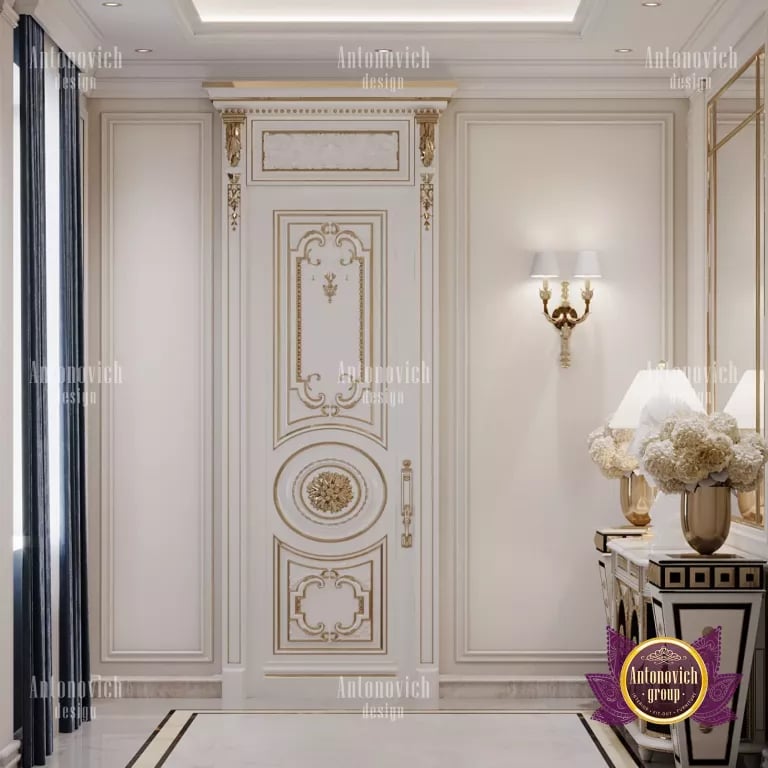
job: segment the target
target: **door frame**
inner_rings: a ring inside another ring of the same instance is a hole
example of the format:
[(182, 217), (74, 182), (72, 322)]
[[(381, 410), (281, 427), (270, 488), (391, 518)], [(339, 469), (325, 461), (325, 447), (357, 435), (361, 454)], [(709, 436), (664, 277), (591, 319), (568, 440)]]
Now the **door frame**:
[[(221, 234), (221, 340), (218, 354), (221, 366), (221, 486), (222, 530), (220, 560), (222, 580), (221, 609), (222, 700), (230, 706), (247, 701), (248, 606), (249, 602), (248, 563), (249, 530), (246, 499), (247, 435), (245, 415), (248, 411), (245, 348), (248, 309), (246, 267), (242, 245), (241, 197), (247, 178), (247, 118), (251, 113), (306, 117), (306, 98), (312, 98), (312, 118), (326, 116), (338, 120), (340, 114), (384, 119), (388, 116), (412, 120), (415, 216), (419, 216), (421, 305), (420, 344), (423, 360), (432, 372), (430, 398), (419, 388), (423, 415), (427, 413), (431, 431), (420, 440), (419, 457), (421, 498), (415, 500), (414, 549), (420, 561), (418, 674), (428, 681), (433, 699), (438, 696), (439, 613), (438, 576), (439, 572), (438, 543), (439, 392), (435, 379), (438, 344), (438, 185), (437, 122), (455, 88), (453, 84), (433, 83), (424, 88), (408, 88), (408, 98), (370, 100), (370, 93), (357, 84), (318, 88), (310, 83), (303, 88), (264, 83), (252, 86), (244, 83), (210, 87), (207, 91), (222, 121), (220, 230)], [(424, 507), (424, 499), (431, 497), (431, 503)]]

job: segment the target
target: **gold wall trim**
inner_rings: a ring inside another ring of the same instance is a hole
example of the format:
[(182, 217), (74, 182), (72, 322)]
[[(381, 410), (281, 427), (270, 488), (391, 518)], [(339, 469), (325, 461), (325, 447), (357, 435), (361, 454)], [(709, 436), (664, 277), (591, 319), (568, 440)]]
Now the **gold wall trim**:
[(227, 197), (228, 201), (230, 227), (232, 231), (236, 231), (239, 225), (241, 204), (241, 185), (240, 181), (241, 177), (241, 173), (228, 173)]
[(433, 173), (421, 173), (421, 179), (420, 192), (422, 220), (423, 226), (426, 231), (430, 231), (432, 223), (432, 216), (434, 200), (434, 194)]

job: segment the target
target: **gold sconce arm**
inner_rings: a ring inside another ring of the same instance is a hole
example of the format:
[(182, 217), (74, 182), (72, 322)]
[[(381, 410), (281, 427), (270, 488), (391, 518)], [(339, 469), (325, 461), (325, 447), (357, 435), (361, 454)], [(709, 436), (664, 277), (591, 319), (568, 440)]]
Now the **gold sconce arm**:
[(570, 347), (570, 338), (574, 328), (585, 321), (589, 315), (594, 292), (589, 280), (585, 280), (585, 286), (581, 293), (585, 306), (584, 312), (579, 316), (578, 312), (570, 305), (569, 296), (570, 283), (564, 280), (561, 284), (561, 304), (550, 313), (548, 307), (551, 296), (548, 281), (544, 280), (539, 294), (542, 301), (544, 314), (546, 318), (555, 328), (559, 332), (561, 341), (560, 358), (560, 365), (564, 368), (570, 367), (571, 360)]

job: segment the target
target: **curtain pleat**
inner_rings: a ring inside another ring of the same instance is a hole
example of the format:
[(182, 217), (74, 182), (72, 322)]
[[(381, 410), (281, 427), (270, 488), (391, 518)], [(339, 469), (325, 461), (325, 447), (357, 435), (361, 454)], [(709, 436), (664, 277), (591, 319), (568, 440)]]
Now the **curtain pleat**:
[(23, 473), (23, 537), (22, 595), (23, 679), (25, 697), (22, 721), (22, 766), (43, 765), (53, 748), (53, 730), (51, 684), (51, 612), (47, 409), (46, 360), (45, 140), (44, 73), (42, 66), (44, 46), (44, 30), (30, 17), (22, 14), (19, 26), (21, 106), (20, 111), (21, 154), (21, 314)]
[[(62, 454), (62, 519), (60, 553), (60, 607), (59, 624), (61, 695), (59, 699), (59, 728), (62, 733), (71, 733), (91, 718), (87, 580), (87, 528), (85, 494), (85, 445), (84, 386), (81, 375), (62, 377), (61, 420)], [(78, 69), (63, 56), (59, 71), (60, 93), (60, 215), (61, 363), (64, 371), (82, 371), (85, 361), (84, 344), (83, 235), (82, 229), (81, 158)]]

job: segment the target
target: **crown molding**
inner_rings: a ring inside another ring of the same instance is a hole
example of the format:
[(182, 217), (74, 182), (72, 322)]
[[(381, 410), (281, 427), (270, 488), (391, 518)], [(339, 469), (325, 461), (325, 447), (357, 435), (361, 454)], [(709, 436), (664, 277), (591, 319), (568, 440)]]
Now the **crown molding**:
[[(588, 77), (534, 77), (458, 78), (454, 80), (455, 90), (451, 99), (570, 99), (593, 98), (622, 99), (687, 99), (689, 94), (684, 91), (671, 89), (668, 77)], [(95, 88), (87, 94), (89, 98), (106, 99), (209, 99), (210, 95), (202, 79), (179, 77), (122, 77), (118, 78), (97, 78)], [(389, 98), (413, 98), (416, 92), (413, 86), (407, 90), (384, 94)], [(371, 98), (375, 94), (368, 89), (364, 97)]]
[(682, 46), (681, 50), (700, 51), (710, 48), (716, 45), (721, 48), (731, 45), (735, 47), (765, 12), (766, 8), (764, 0), (718, 0), (701, 22)]
[(0, 0), (0, 17), (5, 21), (13, 28), (17, 26), (19, 18), (19, 14), (14, 7), (14, 0)]
[[(686, 98), (688, 93), (671, 88), (670, 73), (646, 68), (644, 59), (601, 60), (482, 60), (457, 59), (438, 63), (429, 70), (431, 80), (405, 79), (399, 91), (368, 89), (364, 92), (368, 98), (386, 96), (396, 99), (397, 93), (413, 92), (412, 88), (425, 87), (437, 80), (449, 80), (456, 85), (455, 98)], [(204, 82), (247, 81), (255, 66), (254, 61), (156, 61), (125, 61), (123, 68), (99, 75), (89, 96), (96, 98), (209, 98)], [(265, 60), (257, 63), (261, 80), (306, 80), (306, 72), (312, 72), (314, 78), (340, 85), (339, 71), (326, 60)]]
[(20, 14), (32, 15), (53, 41), (62, 51), (87, 53), (96, 50), (102, 43), (102, 35), (92, 22), (78, 6), (70, 0), (16, 0), (15, 10)]

